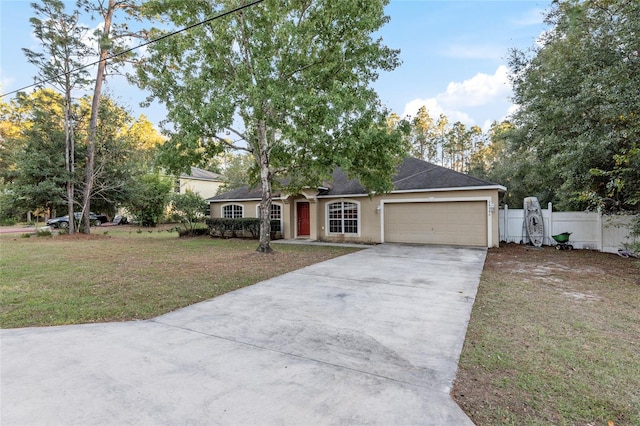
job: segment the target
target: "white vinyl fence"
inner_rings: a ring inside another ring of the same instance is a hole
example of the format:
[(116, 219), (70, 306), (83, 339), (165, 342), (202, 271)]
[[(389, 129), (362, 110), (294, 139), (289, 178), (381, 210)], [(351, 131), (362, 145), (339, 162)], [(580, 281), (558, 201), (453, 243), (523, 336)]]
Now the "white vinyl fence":
[[(636, 217), (632, 215), (604, 215), (594, 212), (553, 212), (551, 202), (547, 209), (542, 209), (544, 227), (544, 236), (543, 245), (556, 245), (552, 236), (567, 232), (571, 232), (569, 243), (577, 249), (588, 249), (611, 253), (616, 253), (623, 245), (634, 241), (629, 236), (632, 222)], [(524, 209), (511, 209), (506, 206), (499, 210), (500, 241), (520, 243), (529, 243), (524, 226)]]

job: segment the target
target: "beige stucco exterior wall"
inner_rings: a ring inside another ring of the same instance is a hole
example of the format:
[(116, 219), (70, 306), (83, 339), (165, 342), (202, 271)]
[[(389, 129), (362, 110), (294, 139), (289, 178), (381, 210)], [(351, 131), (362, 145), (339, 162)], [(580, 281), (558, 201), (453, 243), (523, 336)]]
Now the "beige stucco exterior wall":
[(259, 201), (244, 201), (240, 202), (232, 201), (224, 201), (222, 202), (213, 202), (210, 204), (211, 208), (211, 217), (218, 218), (222, 217), (222, 210), (223, 206), (231, 204), (237, 204), (243, 206), (243, 217), (253, 218), (257, 218), (257, 208), (259, 205)]
[(219, 188), (223, 183), (218, 181), (205, 180), (193, 179), (181, 177), (179, 180), (180, 182), (180, 193), (182, 194), (190, 191), (198, 194), (202, 197), (206, 199), (212, 197), (216, 195)]
[[(371, 198), (364, 196), (352, 196), (325, 198), (315, 198), (310, 194), (287, 197), (283, 200), (274, 200), (275, 203), (282, 205), (284, 238), (296, 238), (297, 224), (296, 203), (301, 202), (310, 202), (310, 240), (376, 243), (382, 242), (382, 215), (385, 204), (394, 201), (408, 201), (433, 202), (473, 200), (486, 201), (492, 247), (499, 247), (499, 227), (498, 212), (499, 194), (497, 189), (485, 189), (483, 190), (467, 190), (393, 193)], [(348, 234), (342, 235), (338, 234), (332, 235), (328, 233), (327, 210), (327, 204), (339, 200), (355, 202), (359, 205), (360, 219), (358, 235)], [(244, 217), (257, 217), (258, 200), (236, 202), (223, 201), (211, 203), (211, 217), (221, 217), (222, 206), (229, 204), (240, 204), (244, 206)]]
[[(382, 243), (382, 222), (381, 217), (385, 203), (399, 200), (433, 202), (435, 200), (448, 201), (477, 199), (489, 201), (487, 207), (491, 230), (491, 247), (499, 247), (499, 230), (498, 209), (499, 195), (497, 190), (491, 189), (489, 190), (469, 190), (447, 191), (394, 193), (381, 196), (365, 197), (319, 198), (318, 209), (318, 232), (320, 240), (335, 241), (354, 241), (366, 243)], [(327, 231), (327, 204), (339, 200), (355, 202), (360, 204), (360, 235), (329, 235)], [(493, 212), (489, 211), (490, 205), (494, 205)], [(380, 205), (380, 211), (377, 210)]]

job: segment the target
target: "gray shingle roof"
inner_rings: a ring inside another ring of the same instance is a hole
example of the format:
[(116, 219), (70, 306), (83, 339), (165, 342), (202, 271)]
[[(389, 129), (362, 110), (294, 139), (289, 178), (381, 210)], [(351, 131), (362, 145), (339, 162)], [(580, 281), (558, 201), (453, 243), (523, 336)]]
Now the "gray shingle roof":
[(184, 174), (179, 175), (182, 178), (188, 178), (202, 180), (208, 180), (221, 181), (223, 177), (219, 174), (202, 169), (195, 167), (191, 167), (190, 175)]
[[(243, 187), (223, 193), (207, 199), (207, 201), (237, 200), (250, 199), (261, 199), (262, 195), (261, 187), (256, 188), (252, 188), (248, 186), (243, 186)], [(272, 191), (272, 196), (276, 198), (280, 197), (280, 193), (276, 191)]]
[(454, 171), (437, 165), (413, 158), (407, 158), (398, 169), (398, 171), (394, 179), (394, 185), (397, 190), (431, 189), (448, 188), (481, 187), (488, 186), (500, 186), (495, 183)]
[[(461, 173), (427, 162), (413, 158), (407, 158), (398, 166), (394, 181), (394, 191), (427, 190), (484, 187), (495, 187), (499, 189), (505, 189), (498, 184)], [(320, 195), (325, 196), (366, 195), (366, 190), (357, 179), (349, 179), (346, 173), (339, 168), (333, 171), (332, 181), (327, 186), (328, 190), (322, 191)], [(247, 186), (209, 198), (209, 201), (256, 199), (261, 199), (261, 189)], [(273, 197), (278, 198), (281, 193), (274, 191)]]

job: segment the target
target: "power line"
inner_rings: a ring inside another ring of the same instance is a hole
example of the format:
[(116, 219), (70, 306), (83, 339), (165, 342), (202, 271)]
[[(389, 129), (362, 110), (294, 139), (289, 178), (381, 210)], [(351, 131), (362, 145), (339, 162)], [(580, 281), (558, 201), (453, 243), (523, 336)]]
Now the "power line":
[(196, 27), (213, 21), (227, 16), (260, 3), (265, 0), (256, 0), (254, 1), (219, 14), (215, 16), (170, 33), (164, 35), (136, 46), (116, 53), (109, 56), (103, 60), (99, 60), (84, 66), (77, 68), (66, 73), (61, 73), (51, 78), (38, 81), (34, 83), (0, 95), (0, 98), (5, 96), (10, 95), (29, 88), (34, 87), (74, 72), (91, 67), (103, 61), (107, 61), (145, 46), (155, 43), (164, 39), (178, 34)]

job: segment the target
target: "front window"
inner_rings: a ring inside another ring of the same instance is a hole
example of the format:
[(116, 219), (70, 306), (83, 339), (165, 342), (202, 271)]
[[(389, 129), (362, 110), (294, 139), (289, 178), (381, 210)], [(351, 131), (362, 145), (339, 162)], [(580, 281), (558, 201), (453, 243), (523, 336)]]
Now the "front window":
[[(279, 222), (275, 223), (272, 222), (271, 228), (271, 232), (282, 232), (282, 206), (277, 204), (271, 204), (270, 217), (271, 221), (275, 220)], [(260, 216), (260, 205), (257, 211), (259, 218)]]
[(243, 216), (243, 207), (242, 205), (234, 204), (229, 204), (231, 205), (226, 205), (222, 207), (222, 217), (225, 218), (229, 218), (233, 219), (238, 218), (242, 218)]
[(280, 205), (272, 204), (271, 207), (270, 219), (273, 220), (277, 220), (277, 225), (276, 223), (272, 223), (271, 230), (273, 232), (281, 232), (282, 230), (282, 225), (281, 227), (282, 219), (282, 208)]
[(341, 201), (329, 204), (328, 207), (329, 233), (352, 234), (358, 234), (358, 206), (355, 202)]

